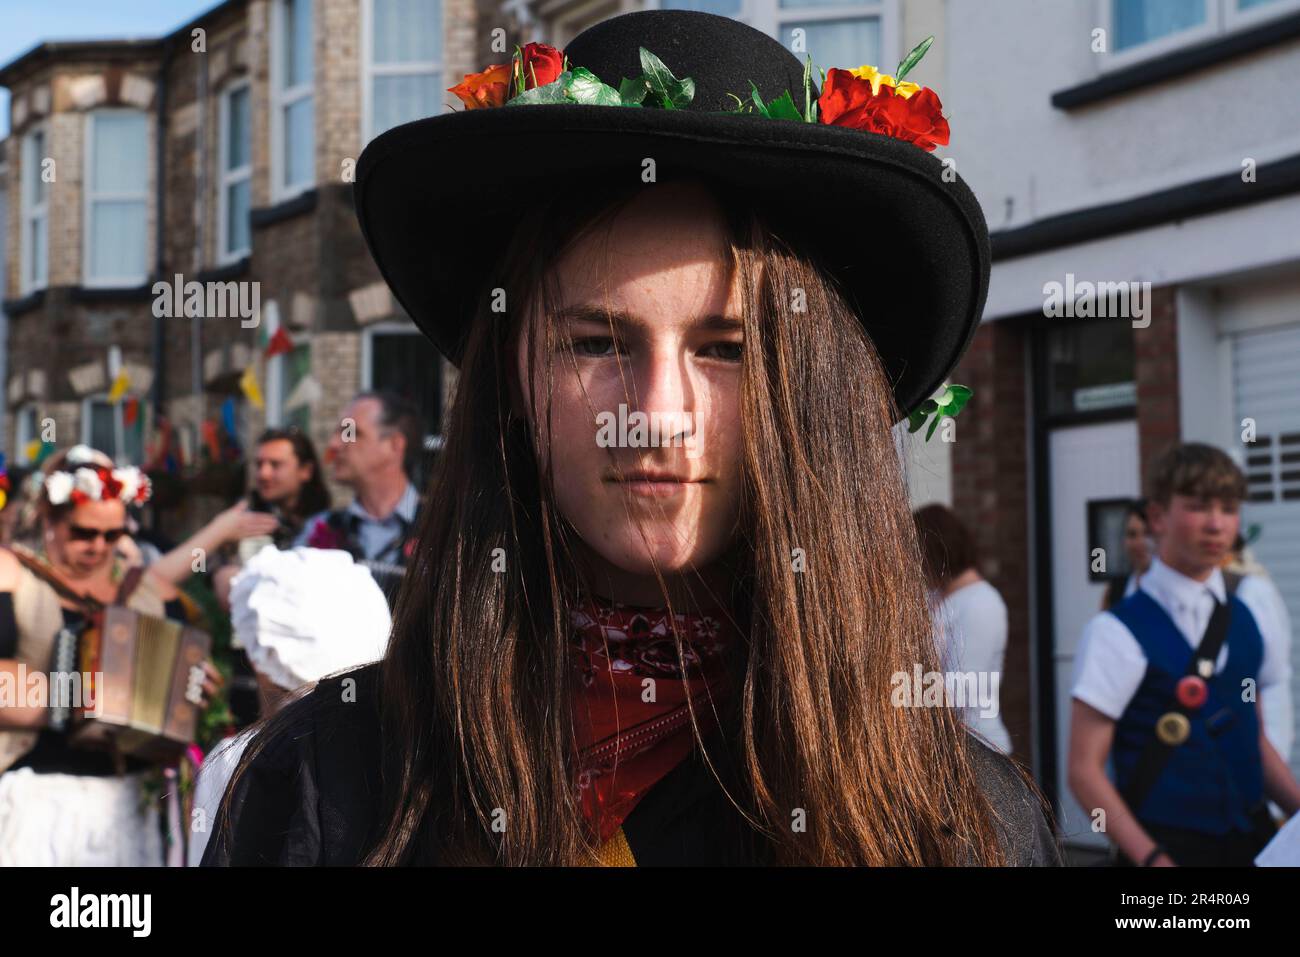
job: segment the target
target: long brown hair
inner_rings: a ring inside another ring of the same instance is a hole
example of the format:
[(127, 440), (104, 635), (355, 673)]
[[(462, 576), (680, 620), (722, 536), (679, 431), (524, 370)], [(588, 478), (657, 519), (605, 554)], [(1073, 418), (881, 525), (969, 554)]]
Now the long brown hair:
[[(741, 785), (730, 794), (780, 864), (973, 864), (1003, 862), (991, 807), (978, 785), (967, 736), (950, 708), (898, 708), (891, 704), (891, 675), (938, 668), (917, 542), (891, 429), (898, 415), (877, 350), (838, 290), (798, 242), (787, 241), (749, 200), (714, 186), (727, 218), (729, 266), (743, 277), (744, 360), (741, 372), (744, 492), (730, 601), (747, 641), (734, 661), (742, 687), (725, 719)], [(574, 533), (555, 506), (548, 470), (534, 451), (530, 426), (518, 416), (515, 342), (525, 316), (536, 315), (553, 343), (554, 265), (568, 247), (623, 207), (634, 192), (591, 189), (582, 196), (557, 196), (524, 214), (464, 341), (458, 382), (416, 547), (401, 590), (381, 682), (383, 788), (377, 838), (366, 864), (408, 863), (422, 841), (433, 841), (440, 863), (589, 864), (591, 851), (574, 797), (569, 637), (562, 621), (566, 605), (583, 588), (570, 553)], [(493, 289), (504, 290), (508, 313), (493, 311)], [(807, 830), (791, 828), (800, 811)], [(549, 399), (551, 376), (539, 394)]]

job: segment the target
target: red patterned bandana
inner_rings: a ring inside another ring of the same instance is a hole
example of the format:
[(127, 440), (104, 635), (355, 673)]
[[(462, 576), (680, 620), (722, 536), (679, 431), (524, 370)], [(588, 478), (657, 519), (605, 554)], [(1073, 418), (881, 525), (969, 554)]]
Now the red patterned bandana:
[(689, 697), (702, 733), (714, 726), (714, 707), (720, 709), (727, 692), (724, 652), (735, 643), (735, 628), (721, 612), (675, 615), (684, 662), (679, 661), (667, 610), (642, 608), (588, 598), (570, 610), (577, 674), (574, 709), (579, 759), (578, 796), (585, 818), (602, 844), (612, 836), (644, 795), (690, 753), (694, 743), (687, 703)]

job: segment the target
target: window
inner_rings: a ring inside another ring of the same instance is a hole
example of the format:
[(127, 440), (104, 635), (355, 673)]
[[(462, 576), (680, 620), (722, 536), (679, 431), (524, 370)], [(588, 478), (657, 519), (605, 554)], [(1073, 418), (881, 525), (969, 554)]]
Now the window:
[[(365, 330), (362, 341), (362, 389), (393, 391), (414, 403), (423, 421), (425, 452), (440, 450), (443, 383), (443, 361), (436, 349), (408, 320), (379, 323)], [(426, 476), (427, 455), (413, 478), (419, 488)]]
[(246, 82), (232, 87), (222, 95), (220, 111), (220, 169), (218, 227), (218, 262), (223, 264), (239, 259), (251, 249), (250, 228), (251, 180), (251, 133), (250, 88)]
[(747, 23), (775, 37), (802, 60), (811, 55), (814, 69), (848, 68), (871, 64), (891, 73), (898, 60), (896, 38), (897, 0), (749, 0), (748, 4), (739, 0), (660, 0), (660, 8), (696, 10), (729, 16)]
[(134, 286), (147, 281), (146, 213), (148, 197), (148, 172), (147, 116), (138, 110), (97, 110), (87, 115), (83, 273), (85, 284), (97, 286)]
[(1206, 25), (1208, 16), (1207, 0), (1114, 0), (1113, 12), (1114, 22), (1114, 48), (1119, 51)]
[(315, 181), (313, 67), (313, 47), (312, 0), (276, 0), (272, 9), (272, 105), (271, 128), (272, 161), (271, 166), (273, 200), (280, 201), (311, 188)]
[(1055, 319), (1046, 336), (1046, 377), (1049, 415), (1065, 415), (1117, 408), (1132, 408), (1136, 401), (1136, 383), (1133, 333), (1128, 323), (1100, 320), (1087, 320), (1063, 323)]
[(1107, 66), (1121, 67), (1140, 59), (1146, 59), (1238, 29), (1244, 29), (1271, 18), (1300, 10), (1300, 0), (1101, 0), (1103, 16), (1108, 23), (1111, 42)]
[(444, 84), (442, 80), (442, 0), (366, 0), (363, 13), (362, 44), (365, 72), (362, 140), (366, 141), (394, 126), (440, 112)]
[[(82, 442), (107, 454), (117, 465), (140, 464), (144, 458), (142, 422), (144, 413), (143, 403), (136, 397), (126, 395), (118, 403), (111, 403), (106, 395), (84, 399), (82, 411)], [(128, 409), (134, 409), (133, 415), (128, 415)]]
[(47, 153), (46, 131), (42, 128), (34, 130), (24, 138), (21, 162), (21, 185), (20, 292), (25, 293), (44, 287), (48, 280), (48, 185), (44, 179), (43, 163)]

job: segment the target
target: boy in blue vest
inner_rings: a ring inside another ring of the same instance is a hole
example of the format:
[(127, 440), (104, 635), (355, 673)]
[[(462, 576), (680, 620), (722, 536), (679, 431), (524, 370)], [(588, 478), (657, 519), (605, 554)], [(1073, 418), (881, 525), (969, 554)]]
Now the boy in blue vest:
[[(1089, 621), (1081, 642), (1074, 686), (1068, 783), (1085, 811), (1104, 811), (1105, 833), (1128, 859), (1143, 866), (1249, 866), (1275, 830), (1265, 803), (1270, 798), (1290, 815), (1300, 809), (1300, 786), (1264, 733), (1259, 700), (1273, 688), (1275, 694), (1289, 682), (1289, 641), (1259, 582), (1248, 578), (1227, 580), (1221, 568), (1237, 536), (1246, 484), (1240, 469), (1219, 449), (1195, 443), (1176, 446), (1154, 468), (1148, 514), (1159, 548), (1136, 593)], [(1114, 765), (1114, 782), (1106, 772), (1108, 758)]]

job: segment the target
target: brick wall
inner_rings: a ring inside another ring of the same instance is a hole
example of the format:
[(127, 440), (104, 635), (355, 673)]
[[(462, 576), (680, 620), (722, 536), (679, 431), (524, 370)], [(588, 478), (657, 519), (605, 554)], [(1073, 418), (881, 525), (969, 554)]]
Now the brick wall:
[(953, 508), (974, 535), (981, 558), (981, 573), (999, 591), (1007, 606), (1009, 619), (1008, 642), (1000, 690), (1001, 712), (1018, 756), (1027, 762), (1030, 757), (1031, 699), (1029, 597), (1027, 498), (1025, 334), (1018, 324), (1007, 320), (981, 324), (971, 348), (950, 380), (971, 386), (974, 395), (956, 422), (956, 441), (952, 443)]
[(1147, 477), (1154, 462), (1166, 449), (1180, 441), (1181, 429), (1180, 411), (1176, 298), (1176, 287), (1163, 287), (1152, 290), (1150, 325), (1144, 329), (1134, 329), (1134, 340), (1141, 485), (1145, 494)]

